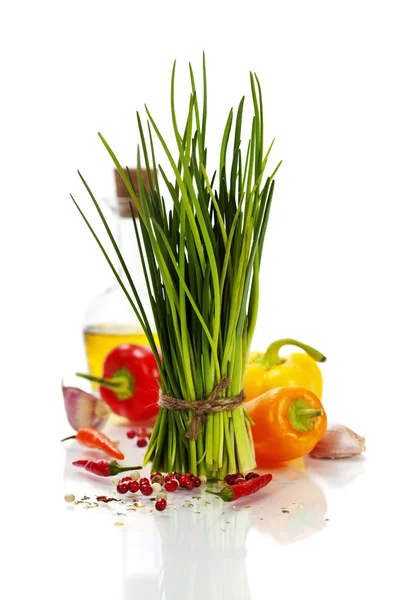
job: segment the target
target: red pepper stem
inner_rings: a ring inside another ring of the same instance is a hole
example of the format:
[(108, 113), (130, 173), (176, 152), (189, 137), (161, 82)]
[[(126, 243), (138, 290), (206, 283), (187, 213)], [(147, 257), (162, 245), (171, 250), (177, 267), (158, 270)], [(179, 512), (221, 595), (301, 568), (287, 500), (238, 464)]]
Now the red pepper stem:
[(63, 442), (71, 439), (75, 439), (77, 437), (76, 435), (72, 435), (72, 436), (67, 437), (61, 440), (61, 442)]
[(322, 353), (308, 345), (291, 338), (284, 338), (276, 341), (270, 344), (265, 353), (265, 354), (255, 360), (254, 363), (263, 365), (267, 369), (285, 362), (285, 359), (279, 356), (279, 352), (282, 347), (288, 345), (297, 347), (303, 350), (312, 358), (317, 362), (325, 362), (326, 358)]
[(121, 384), (113, 379), (111, 379), (101, 378), (86, 374), (80, 373), (76, 373), (76, 376), (87, 380), (93, 382), (97, 383), (103, 386), (108, 388), (113, 389), (119, 386)]
[(126, 467), (119, 465), (116, 461), (112, 461), (109, 465), (109, 475), (112, 476), (117, 475), (123, 472), (142, 469), (142, 466), (126, 466)]
[(217, 496), (223, 500), (225, 502), (229, 502), (234, 500), (235, 498), (235, 494), (233, 489), (229, 486), (225, 486), (219, 493), (211, 491), (212, 490), (205, 490), (206, 492)]
[(211, 494), (215, 495), (216, 496), (221, 497), (221, 493), (219, 492), (215, 492), (211, 490), (206, 489), (205, 492)]
[(77, 376), (98, 384), (104, 387), (111, 389), (115, 394), (119, 400), (129, 400), (133, 395), (135, 387), (135, 382), (134, 378), (128, 369), (124, 367), (114, 372), (113, 378), (102, 378), (91, 375), (80, 373), (76, 373)]

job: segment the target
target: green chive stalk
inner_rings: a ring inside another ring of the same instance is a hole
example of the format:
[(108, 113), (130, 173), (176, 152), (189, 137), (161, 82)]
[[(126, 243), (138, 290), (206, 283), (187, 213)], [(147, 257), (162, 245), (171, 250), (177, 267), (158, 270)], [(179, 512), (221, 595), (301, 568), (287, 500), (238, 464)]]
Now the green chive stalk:
[[(199, 101), (193, 70), (189, 67), (191, 89), (185, 127), (180, 131), (175, 110), (175, 63), (172, 71), (170, 105), (176, 147), (172, 149), (167, 144), (149, 109), (145, 107), (147, 120), (145, 128), (138, 113), (137, 118), (140, 141), (137, 156), (139, 199), (133, 187), (128, 168), (124, 169), (104, 137), (99, 135), (128, 189), (139, 216), (138, 224), (132, 208), (133, 235), (137, 238), (162, 356), (160, 360), (153, 334), (133, 279), (98, 203), (83, 177), (78, 173), (100, 216), (129, 284), (124, 284), (102, 243), (76, 202), (72, 198), (120, 284), (146, 335), (157, 362), (160, 374), (160, 388), (163, 393), (192, 402), (208, 396), (224, 375), (230, 378), (230, 386), (224, 393), (228, 398), (241, 392), (251, 342), (257, 319), (260, 263), (274, 189), (274, 177), (280, 163), (269, 177), (265, 173), (273, 142), (264, 154), (263, 145), (263, 109), (261, 88), (256, 75), (250, 74), (253, 115), (250, 137), (243, 151), (242, 138), (243, 96), (235, 114), (231, 108), (222, 135), (218, 170), (210, 176), (207, 166), (206, 130), (207, 122), (207, 84), (205, 58), (203, 54), (202, 107)], [(190, 472), (210, 478), (222, 478), (229, 472), (247, 472), (256, 466), (250, 425), (244, 405), (234, 410), (208, 414), (195, 441), (184, 436), (193, 418), (192, 411), (171, 411), (165, 408), (160, 409), (144, 461), (152, 464), (152, 470)], [(165, 163), (156, 163), (154, 144), (156, 138), (163, 149)], [(142, 168), (147, 171), (151, 189), (146, 190), (141, 177)], [(162, 182), (173, 205), (169, 210), (161, 191)], [(171, 179), (166, 172), (174, 173)]]

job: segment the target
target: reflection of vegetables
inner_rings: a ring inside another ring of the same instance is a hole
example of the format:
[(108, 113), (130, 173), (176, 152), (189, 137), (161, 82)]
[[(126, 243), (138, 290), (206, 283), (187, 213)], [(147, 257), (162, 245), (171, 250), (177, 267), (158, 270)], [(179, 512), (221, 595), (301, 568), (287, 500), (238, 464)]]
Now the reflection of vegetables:
[[(269, 346), (265, 354), (255, 352), (250, 354), (244, 382), (244, 388), (248, 401), (271, 389), (284, 386), (298, 386), (312, 390), (320, 399), (322, 395), (322, 374), (316, 362), (323, 362), (327, 359), (320, 352), (309, 346), (295, 340), (287, 338), (276, 341)], [(279, 350), (286, 345), (296, 346), (307, 352), (288, 355), (282, 358), (279, 355)]]
[(106, 435), (98, 431), (92, 427), (86, 427), (78, 430), (77, 435), (66, 437), (61, 441), (64, 441), (71, 439), (76, 439), (81, 444), (91, 448), (100, 449), (108, 455), (114, 458), (122, 460), (124, 459), (124, 455)]
[(101, 399), (78, 388), (62, 386), (65, 408), (68, 420), (72, 428), (76, 431), (83, 427), (91, 426), (100, 429), (104, 426), (111, 412), (107, 404)]
[(316, 445), (310, 453), (310, 457), (318, 459), (329, 459), (346, 458), (361, 454), (366, 449), (365, 442), (365, 438), (360, 436), (350, 429), (340, 424), (333, 423), (329, 425), (327, 430), (324, 436)]
[(282, 478), (281, 483), (274, 478), (275, 484), (268, 498), (268, 502), (263, 503), (263, 520), (256, 519), (254, 523), (256, 528), (263, 534), (269, 534), (277, 543), (285, 545), (295, 543), (305, 539), (323, 530), (326, 524), (325, 520), (327, 515), (328, 505), (323, 490), (314, 480), (291, 467), (286, 470), (280, 469), (277, 476)]
[(100, 384), (100, 392), (101, 396), (114, 413), (127, 418), (134, 422), (139, 423), (154, 421), (158, 411), (157, 401), (158, 397), (158, 388), (157, 379), (159, 375), (155, 358), (149, 347), (129, 344), (123, 344), (113, 349), (107, 356), (104, 363), (102, 378), (77, 373), (77, 375), (86, 379)]
[(327, 426), (327, 420), (320, 399), (312, 392), (304, 388), (287, 386), (272, 390), (250, 401), (246, 405), (249, 416), (255, 423), (252, 429), (257, 461), (258, 466), (266, 465), (270, 462), (286, 461), (301, 457), (309, 453), (323, 436)]
[[(212, 496), (208, 496), (209, 502), (204, 506), (192, 499), (193, 507), (177, 509), (167, 508), (165, 518), (152, 519), (153, 526), (157, 528), (161, 541), (162, 563), (163, 567), (160, 572), (160, 580), (149, 588), (151, 600), (161, 598), (168, 600), (194, 600), (200, 598), (207, 600), (249, 600), (254, 597), (254, 576), (251, 570), (252, 585), (250, 585), (247, 568), (251, 569), (253, 563), (248, 558), (246, 541), (250, 528), (253, 528), (252, 510), (227, 510), (227, 505)], [(129, 544), (129, 554), (133, 564), (154, 561), (154, 550), (151, 544), (143, 543)], [(138, 587), (135, 587), (127, 598), (136, 598)], [(153, 598), (150, 590), (156, 591)]]
[(134, 470), (141, 469), (141, 466), (133, 466), (125, 467), (118, 464), (115, 460), (111, 462), (106, 460), (78, 460), (71, 463), (77, 467), (83, 468), (88, 471), (97, 475), (105, 477), (117, 475), (122, 472), (130, 470)]
[(215, 492), (211, 490), (206, 490), (206, 491), (219, 497), (226, 502), (230, 502), (252, 494), (258, 491), (269, 483), (272, 478), (272, 474), (266, 474), (259, 477), (257, 477), (243, 483), (235, 484), (231, 486), (226, 486), (219, 492)]

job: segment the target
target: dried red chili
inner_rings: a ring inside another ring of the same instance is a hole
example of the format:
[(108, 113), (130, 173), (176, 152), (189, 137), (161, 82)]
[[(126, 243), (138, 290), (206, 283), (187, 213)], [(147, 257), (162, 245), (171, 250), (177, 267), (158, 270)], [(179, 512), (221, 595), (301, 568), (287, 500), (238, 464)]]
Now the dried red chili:
[(125, 471), (132, 470), (137, 470), (143, 468), (140, 466), (128, 466), (124, 467), (115, 461), (99, 460), (77, 460), (72, 463), (74, 466), (83, 468), (88, 471), (97, 475), (106, 477), (113, 476)]
[(209, 490), (206, 491), (219, 497), (226, 502), (230, 502), (252, 494), (264, 487), (272, 480), (272, 474), (266, 474), (240, 484), (224, 487), (220, 492), (216, 492)]

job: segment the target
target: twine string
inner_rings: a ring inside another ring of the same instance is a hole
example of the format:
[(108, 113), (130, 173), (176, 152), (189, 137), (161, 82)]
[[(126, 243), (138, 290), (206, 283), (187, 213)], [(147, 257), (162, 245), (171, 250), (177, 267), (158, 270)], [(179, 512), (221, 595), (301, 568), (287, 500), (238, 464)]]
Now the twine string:
[(213, 413), (225, 410), (232, 410), (240, 406), (246, 398), (244, 390), (232, 397), (219, 397), (220, 393), (229, 387), (231, 380), (227, 377), (223, 377), (207, 397), (194, 401), (189, 401), (176, 398), (173, 396), (160, 392), (159, 396), (158, 405), (169, 410), (189, 410), (193, 412), (193, 418), (185, 436), (191, 440), (196, 440), (198, 435), (201, 421), (204, 422), (208, 413)]

